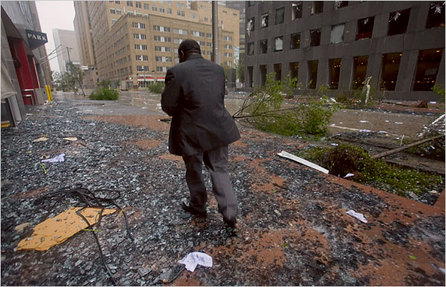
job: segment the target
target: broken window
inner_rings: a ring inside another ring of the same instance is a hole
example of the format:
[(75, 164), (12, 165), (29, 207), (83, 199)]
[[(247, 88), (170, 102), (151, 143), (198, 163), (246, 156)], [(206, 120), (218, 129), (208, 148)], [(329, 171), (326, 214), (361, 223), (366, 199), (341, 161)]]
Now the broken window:
[(265, 15), (264, 13), (261, 17), (261, 27), (263, 28), (268, 27), (268, 21), (269, 15), (267, 12)]
[(300, 48), (300, 44), (301, 38), (300, 33), (293, 33), (295, 34), (291, 34), (291, 38), (290, 47), (292, 49), (298, 49)]
[(290, 76), (292, 78), (296, 78), (296, 80), (298, 79), (299, 63), (300, 62), (292, 62), (289, 64)]
[(313, 1), (311, 8), (311, 15), (318, 14), (323, 12), (323, 1)]
[(255, 28), (255, 18), (253, 17), (249, 19), (247, 25), (247, 33), (249, 37), (250, 35), (252, 30), (253, 32)]
[(267, 66), (265, 65), (260, 65), (259, 67), (260, 71), (261, 81), (261, 86), (264, 86), (266, 82), (267, 72)]
[(248, 68), (248, 87), (253, 87), (253, 68), (254, 67), (250, 66)]
[(285, 11), (283, 7), (282, 8), (276, 9), (275, 16), (275, 25), (284, 23), (284, 11)]
[(279, 36), (281, 37), (276, 37), (274, 40), (274, 49), (275, 53), (277, 51), (282, 51), (283, 49), (283, 36)]
[(362, 88), (364, 84), (362, 83), (365, 81), (366, 77), (368, 61), (368, 56), (356, 56), (358, 57), (354, 57), (353, 70), (353, 80), (352, 89), (357, 89)]
[(278, 63), (280, 64), (274, 64), (275, 80), (277, 81), (281, 81), (282, 71), (282, 64)]
[(334, 59), (329, 59), (329, 88), (332, 89), (338, 89), (340, 74), (341, 62), (341, 58), (338, 58)]
[(411, 8), (407, 9), (390, 13), (389, 19), (388, 34), (389, 36), (393, 35), (402, 34), (406, 32), (408, 24), (410, 13), (410, 9)]
[(431, 2), (430, 5), (427, 19), (426, 28), (440, 27), (444, 27), (445, 25), (445, 12), (444, 10), (445, 2), (443, 1), (439, 2)]
[(420, 50), (419, 52), (416, 71), (414, 86), (413, 90), (418, 91), (430, 91), (435, 84), (439, 67), (443, 53), (443, 49), (431, 49), (427, 50)]
[(316, 29), (314, 30), (310, 30), (310, 35), (311, 41), (310, 46), (318, 46), (320, 45), (320, 41), (321, 35), (320, 29)]
[(290, 5), (292, 5), (292, 20), (298, 19), (302, 18), (302, 1), (298, 1), (300, 2), (294, 2)]
[(317, 80), (318, 66), (318, 60), (314, 60), (312, 61), (308, 61), (308, 69), (309, 75), (308, 88), (311, 89), (315, 89), (316, 87)]
[(333, 26), (332, 27), (330, 39), (330, 43), (335, 44), (343, 42), (344, 30), (345, 25), (344, 24), (341, 24)]
[(357, 29), (356, 40), (368, 38), (372, 38), (372, 35), (374, 23), (374, 17), (366, 17), (368, 18), (359, 19), (357, 23)]
[(348, 5), (348, 1), (335, 1), (335, 9), (339, 9), (345, 7), (349, 6)]
[(381, 88), (382, 90), (386, 90), (391, 91), (395, 90), (396, 83), (399, 69), (400, 62), (402, 54), (400, 53), (391, 53), (387, 54), (383, 54), (382, 61), (382, 67)]
[(268, 44), (268, 40), (266, 39), (264, 39), (259, 41), (260, 54), (264, 54), (267, 53)]
[(249, 43), (248, 44), (247, 54), (249, 55), (254, 55), (254, 44), (255, 43), (251, 42)]

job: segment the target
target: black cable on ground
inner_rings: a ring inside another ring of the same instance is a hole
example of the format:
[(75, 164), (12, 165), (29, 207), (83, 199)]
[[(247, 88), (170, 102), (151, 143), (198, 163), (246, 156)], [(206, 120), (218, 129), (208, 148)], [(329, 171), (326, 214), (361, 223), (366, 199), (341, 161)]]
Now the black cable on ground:
[[(81, 187), (81, 185), (77, 185), (76, 187), (62, 188), (54, 192), (46, 194), (34, 201), (34, 204), (39, 204), (47, 199), (60, 198), (65, 198), (70, 195), (78, 198), (84, 205), (81, 209), (77, 210), (76, 214), (82, 218), (88, 225), (87, 229), (91, 230), (97, 244), (102, 262), (114, 285), (117, 285), (107, 264), (98, 238), (96, 232), (88, 221), (80, 212), (89, 207), (94, 208), (101, 208), (97, 224), (100, 225), (104, 209), (110, 205), (114, 206), (123, 213), (127, 234), (132, 243), (134, 240), (131, 235), (126, 214), (120, 206), (114, 201), (121, 197), (121, 193), (116, 190), (100, 189), (92, 191), (88, 189)], [(114, 193), (113, 196), (103, 197), (95, 195), (101, 193), (106, 193), (108, 192)]]

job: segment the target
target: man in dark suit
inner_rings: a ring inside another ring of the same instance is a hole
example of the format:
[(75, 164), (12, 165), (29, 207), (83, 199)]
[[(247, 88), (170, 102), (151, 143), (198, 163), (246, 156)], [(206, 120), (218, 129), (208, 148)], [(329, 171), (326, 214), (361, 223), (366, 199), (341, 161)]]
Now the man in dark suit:
[(200, 46), (195, 40), (183, 40), (178, 49), (180, 63), (167, 71), (164, 90), (162, 94), (161, 102), (162, 108), (172, 119), (169, 136), (169, 153), (182, 156), (186, 166), (186, 180), (190, 193), (190, 199), (189, 204), (183, 203), (182, 207), (186, 211), (197, 216), (206, 217), (206, 210), (207, 194), (202, 173), (203, 161), (210, 174), (212, 183), (212, 190), (217, 200), (219, 211), (223, 216), (226, 227), (231, 230), (235, 228), (237, 212), (237, 201), (229, 175), (226, 169), (228, 157), (228, 145), (241, 137), (233, 119), (224, 106), (225, 84), (224, 71), (222, 67), (205, 59), (201, 55)]

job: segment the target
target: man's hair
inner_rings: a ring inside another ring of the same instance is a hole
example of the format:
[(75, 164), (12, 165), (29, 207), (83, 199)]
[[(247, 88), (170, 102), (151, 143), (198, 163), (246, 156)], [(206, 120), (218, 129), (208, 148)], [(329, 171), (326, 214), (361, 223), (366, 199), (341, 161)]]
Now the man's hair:
[(182, 41), (179, 47), (178, 51), (180, 52), (181, 51), (185, 53), (183, 54), (193, 53), (197, 53), (201, 54), (201, 51), (200, 46), (195, 40), (189, 39), (185, 39), (187, 40)]

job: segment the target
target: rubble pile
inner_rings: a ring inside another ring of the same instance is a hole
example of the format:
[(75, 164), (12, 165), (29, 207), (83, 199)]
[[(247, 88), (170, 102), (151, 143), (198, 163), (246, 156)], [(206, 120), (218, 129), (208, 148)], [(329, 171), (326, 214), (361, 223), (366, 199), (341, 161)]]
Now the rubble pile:
[[(231, 146), (229, 169), (239, 202), (239, 231), (235, 238), (226, 234), (215, 198), (209, 196), (208, 219), (193, 218), (181, 210), (181, 202), (188, 200), (188, 191), (184, 178), (184, 165), (180, 157), (168, 155), (167, 142), (169, 122), (159, 121), (154, 129), (144, 114), (94, 120), (84, 114), (87, 106), (67, 100), (40, 107), (30, 107), (25, 120), (16, 128), (2, 130), (1, 237), (2, 285), (157, 285), (170, 283), (176, 285), (444, 285), (444, 210), (353, 183), (300, 165), (277, 156), (280, 151), (296, 152), (307, 144), (295, 140), (242, 128), (242, 139)], [(85, 202), (68, 191), (81, 187), (105, 198), (112, 198), (124, 211), (105, 216), (93, 229), (84, 229), (64, 242), (45, 251), (17, 251), (19, 241), (28, 237), (36, 225), (63, 212), (72, 206), (84, 206)], [(197, 251), (212, 256), (212, 267), (197, 266), (193, 273), (178, 262), (188, 254)], [(368, 219), (365, 223), (347, 214), (351, 209)], [(59, 162), (43, 162), (62, 154)], [(100, 251), (91, 233), (95, 233), (100, 243)], [(129, 235), (123, 213), (128, 221)], [(210, 191), (210, 178), (206, 177)], [(103, 259), (110, 272), (105, 269)]]

